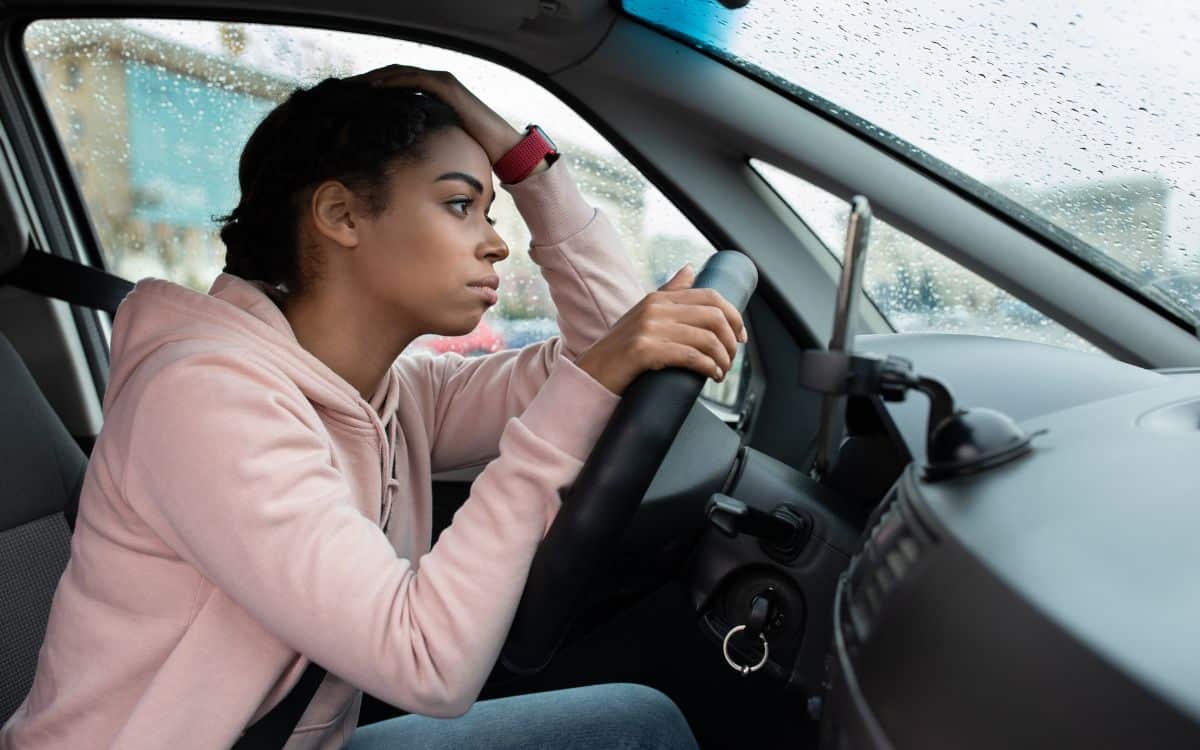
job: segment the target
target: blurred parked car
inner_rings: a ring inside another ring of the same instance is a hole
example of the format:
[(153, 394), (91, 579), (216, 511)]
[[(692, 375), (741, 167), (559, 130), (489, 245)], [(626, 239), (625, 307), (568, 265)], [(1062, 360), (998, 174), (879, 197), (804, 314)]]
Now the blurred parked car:
[(420, 338), (413, 342), (413, 346), (434, 354), (453, 352), (467, 356), (475, 354), (492, 353), (506, 348), (505, 339), (484, 318), (475, 329), (466, 335), (454, 337), (430, 336)]

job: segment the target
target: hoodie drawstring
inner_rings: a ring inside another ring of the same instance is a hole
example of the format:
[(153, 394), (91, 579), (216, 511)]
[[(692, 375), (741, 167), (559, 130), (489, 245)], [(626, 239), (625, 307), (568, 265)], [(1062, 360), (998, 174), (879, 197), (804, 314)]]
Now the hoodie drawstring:
[(384, 467), (384, 489), (381, 513), (381, 528), (386, 534), (390, 520), (393, 503), (401, 484), (395, 477), (396, 464), (395, 447), (396, 420), (394, 416), (389, 420), (388, 431), (388, 439), (384, 441), (383, 447), (384, 453), (383, 457)]

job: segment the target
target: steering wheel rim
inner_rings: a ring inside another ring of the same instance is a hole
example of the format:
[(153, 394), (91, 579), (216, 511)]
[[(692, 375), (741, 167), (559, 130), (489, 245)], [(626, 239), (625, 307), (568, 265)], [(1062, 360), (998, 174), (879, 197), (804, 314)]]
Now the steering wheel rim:
[[(536, 673), (548, 664), (568, 631), (582, 597), (602, 555), (612, 550), (635, 516), (642, 499), (704, 385), (706, 377), (689, 369), (671, 368), (641, 374), (630, 384), (572, 486), (564, 491), (561, 508), (535, 553), (521, 600), (500, 656), (500, 664), (509, 672), (520, 675)], [(748, 257), (738, 251), (721, 251), (711, 256), (693, 283), (693, 288), (712, 288), (743, 313), (758, 282), (758, 271)]]

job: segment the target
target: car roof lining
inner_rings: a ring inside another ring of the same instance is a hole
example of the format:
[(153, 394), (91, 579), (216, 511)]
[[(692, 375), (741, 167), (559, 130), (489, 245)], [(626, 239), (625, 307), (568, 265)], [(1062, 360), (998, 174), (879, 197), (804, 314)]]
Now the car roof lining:
[(376, 34), (390, 27), (410, 38), (415, 32), (455, 41), (468, 48), (485, 48), (494, 56), (503, 56), (541, 73), (552, 73), (584, 60), (604, 38), (619, 12), (609, 0), (440, 0), (436, 3), (408, 3), (377, 0), (341, 0), (334, 5), (325, 0), (261, 0), (252, 4), (213, 0), (127, 0), (119, 3), (108, 0), (8, 0), (2, 3), (10, 11), (50, 16), (205, 17), (239, 18), (252, 23), (256, 16), (276, 22), (283, 16), (336, 26), (369, 25)]

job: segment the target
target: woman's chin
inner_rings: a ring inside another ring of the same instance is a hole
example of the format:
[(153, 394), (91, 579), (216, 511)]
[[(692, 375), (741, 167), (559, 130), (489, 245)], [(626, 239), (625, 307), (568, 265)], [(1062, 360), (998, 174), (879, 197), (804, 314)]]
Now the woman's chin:
[(439, 336), (450, 337), (465, 336), (475, 330), (482, 319), (482, 315), (475, 315), (472, 318), (443, 326), (434, 333)]

